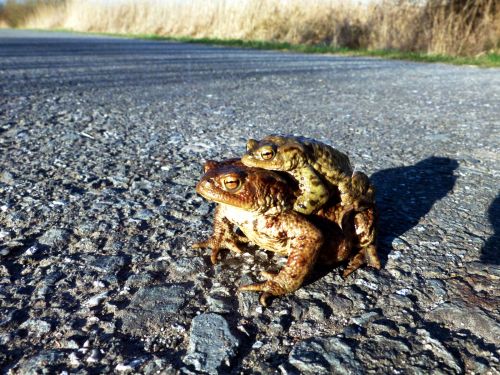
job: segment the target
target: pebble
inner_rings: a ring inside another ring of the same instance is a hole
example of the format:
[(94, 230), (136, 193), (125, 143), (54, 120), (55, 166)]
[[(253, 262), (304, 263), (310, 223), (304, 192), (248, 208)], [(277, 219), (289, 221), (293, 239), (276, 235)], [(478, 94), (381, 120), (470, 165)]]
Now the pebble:
[(13, 174), (7, 171), (5, 171), (0, 174), (0, 182), (9, 185), (14, 185), (15, 183), (15, 179)]
[(125, 283), (125, 287), (128, 288), (137, 288), (144, 287), (151, 283), (152, 283), (153, 279), (152, 275), (148, 273), (143, 273), (139, 274), (136, 274), (130, 275), (127, 279)]
[(368, 312), (356, 317), (351, 318), (351, 321), (356, 324), (360, 326), (363, 326), (368, 323), (376, 319), (380, 316), (378, 312), (372, 311), (373, 312)]
[(127, 331), (142, 333), (146, 330), (150, 332), (155, 329), (159, 329), (167, 316), (179, 313), (189, 298), (193, 296), (189, 284), (167, 284), (165, 285), (157, 285), (149, 287), (141, 287), (133, 296), (130, 303), (125, 310), (119, 312), (118, 314), (122, 317), (124, 329)]
[(429, 350), (436, 356), (442, 359), (446, 365), (458, 373), (462, 373), (464, 371), (462, 367), (458, 362), (456, 358), (448, 351), (442, 343), (435, 339), (431, 337), (431, 333), (424, 329), (417, 329), (417, 333), (421, 338), (424, 345), (424, 349)]
[(54, 228), (45, 232), (42, 236), (38, 238), (38, 242), (43, 245), (51, 247), (55, 247), (64, 245), (68, 241), (70, 234), (67, 230), (59, 228)]
[(361, 364), (357, 361), (351, 348), (347, 342), (337, 337), (323, 337), (305, 340), (300, 342), (295, 345), (289, 355), (289, 362), (299, 370), (301, 374), (310, 375), (325, 375), (329, 374), (342, 375), (356, 375), (365, 373)]
[(101, 355), (98, 349), (95, 348), (91, 350), (91, 354), (87, 357), (86, 362), (90, 364), (98, 363), (101, 357)]
[(265, 344), (261, 341), (256, 341), (252, 346), (253, 349), (259, 349)]
[(101, 255), (103, 256), (91, 257), (90, 259), (89, 266), (98, 271), (102, 273), (109, 274), (116, 274), (125, 266), (126, 262), (126, 258), (123, 256), (109, 256)]
[(428, 319), (431, 319), (442, 323), (449, 328), (459, 330), (468, 330), (472, 335), (476, 335), (483, 338), (486, 341), (493, 344), (497, 343), (500, 336), (500, 323), (490, 317), (478, 308), (465, 306), (447, 302), (440, 305), (432, 310), (426, 315)]
[(231, 359), (237, 355), (239, 344), (238, 338), (231, 333), (227, 321), (220, 315), (212, 313), (205, 313), (197, 316), (193, 319), (190, 331), (188, 351), (184, 359), (185, 364), (194, 366), (195, 370), (213, 374), (218, 374), (227, 371), (231, 363)]
[(28, 330), (31, 333), (37, 336), (42, 336), (50, 332), (52, 327), (50, 323), (46, 321), (39, 319), (29, 319), (20, 325), (19, 328)]
[(0, 327), (8, 325), (12, 320), (16, 311), (15, 309), (11, 308), (0, 308)]
[(192, 275), (200, 272), (206, 267), (201, 257), (191, 258), (182, 257), (178, 259), (174, 260), (172, 265), (176, 272), (183, 275)]
[(28, 356), (21, 359), (14, 367), (17, 373), (21, 374), (32, 375), (43, 373), (49, 374), (50, 373), (55, 373), (57, 368), (63, 363), (66, 356), (65, 351), (51, 350), (41, 350), (36, 354), (32, 356)]
[(97, 306), (108, 297), (109, 293), (110, 292), (106, 291), (95, 295), (86, 301), (84, 302), (84, 306), (88, 307), (89, 308), (95, 307)]

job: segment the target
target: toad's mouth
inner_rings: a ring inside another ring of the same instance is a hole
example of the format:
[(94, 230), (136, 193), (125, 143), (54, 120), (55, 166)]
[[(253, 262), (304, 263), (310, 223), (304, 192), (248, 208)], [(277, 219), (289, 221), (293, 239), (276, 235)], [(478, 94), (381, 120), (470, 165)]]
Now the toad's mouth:
[(255, 208), (253, 208), (252, 199), (243, 193), (236, 195), (219, 188), (214, 187), (213, 182), (209, 179), (202, 179), (196, 186), (196, 192), (206, 199), (217, 203), (236, 207), (251, 211)]

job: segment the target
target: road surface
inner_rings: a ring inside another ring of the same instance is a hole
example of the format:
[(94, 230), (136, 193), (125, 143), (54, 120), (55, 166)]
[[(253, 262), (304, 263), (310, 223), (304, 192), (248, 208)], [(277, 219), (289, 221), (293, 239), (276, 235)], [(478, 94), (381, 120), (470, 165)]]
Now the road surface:
[[(75, 373), (198, 373), (359, 374), (500, 373), (499, 164), (500, 70), (325, 55), (310, 55), (58, 33), (1, 30), (0, 43), (0, 369), (9, 373), (60, 372)], [(340, 268), (316, 277), (296, 293), (274, 301), (266, 310), (258, 306), (257, 294), (236, 292), (238, 285), (260, 279), (260, 270), (277, 269), (284, 259), (254, 248), (242, 256), (225, 253), (219, 265), (211, 266), (208, 251), (192, 250), (190, 244), (210, 234), (214, 206), (194, 193), (203, 161), (242, 155), (247, 137), (259, 138), (270, 133), (294, 133), (322, 140), (349, 154), (356, 168), (369, 174), (376, 185), (380, 219), (379, 249), (384, 267), (379, 271), (363, 268), (344, 280)]]

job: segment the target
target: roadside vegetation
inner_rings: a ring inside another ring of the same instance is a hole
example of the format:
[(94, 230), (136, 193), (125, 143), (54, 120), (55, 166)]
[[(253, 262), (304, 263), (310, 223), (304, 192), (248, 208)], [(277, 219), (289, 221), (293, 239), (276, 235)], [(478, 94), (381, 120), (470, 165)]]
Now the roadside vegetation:
[(500, 3), (496, 0), (377, 0), (363, 5), (357, 1), (325, 0), (182, 0), (106, 0), (77, 1), (73, 0), (26, 0), (21, 2), (9, 0), (0, 11), (0, 22), (13, 27), (44, 29), (62, 29), (86, 32), (109, 33), (174, 38), (197, 42), (205, 42), (271, 49), (283, 49), (308, 52), (338, 52), (432, 61), (500, 66)]

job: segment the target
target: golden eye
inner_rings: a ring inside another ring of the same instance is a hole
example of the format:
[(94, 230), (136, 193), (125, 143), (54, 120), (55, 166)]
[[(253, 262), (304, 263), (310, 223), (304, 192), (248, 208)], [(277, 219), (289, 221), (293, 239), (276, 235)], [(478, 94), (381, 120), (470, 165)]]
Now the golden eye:
[(226, 177), (223, 181), (223, 185), (226, 191), (233, 192), (235, 191), (240, 187), (241, 183), (240, 179), (236, 177), (230, 176), (232, 177)]
[(270, 147), (266, 147), (260, 150), (260, 155), (263, 160), (268, 160), (272, 159), (275, 155), (275, 152), (273, 148)]

